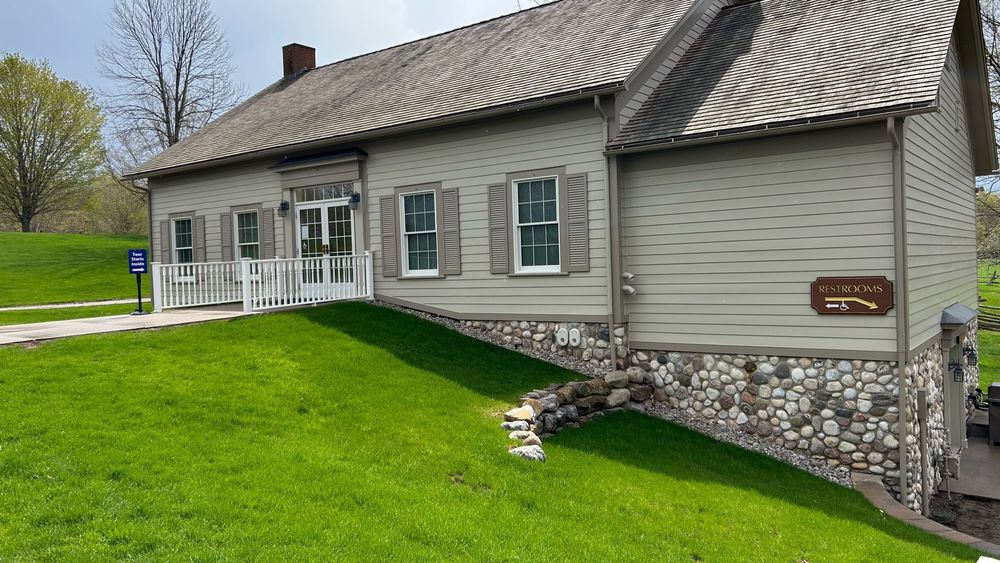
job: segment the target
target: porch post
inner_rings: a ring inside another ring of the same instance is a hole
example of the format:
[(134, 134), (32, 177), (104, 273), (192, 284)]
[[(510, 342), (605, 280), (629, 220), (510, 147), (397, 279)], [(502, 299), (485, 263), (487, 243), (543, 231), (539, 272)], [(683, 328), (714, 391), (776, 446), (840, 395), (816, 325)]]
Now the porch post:
[(163, 311), (162, 302), (161, 271), (161, 262), (153, 262), (151, 272), (151, 283), (152, 293), (153, 311), (159, 313)]
[(373, 271), (374, 267), (372, 253), (370, 250), (366, 250), (364, 254), (365, 258), (364, 262), (365, 264), (366, 290), (366, 298), (370, 300), (374, 299)]
[(251, 265), (249, 258), (242, 258), (240, 262), (241, 266), (241, 288), (244, 314), (252, 312)]

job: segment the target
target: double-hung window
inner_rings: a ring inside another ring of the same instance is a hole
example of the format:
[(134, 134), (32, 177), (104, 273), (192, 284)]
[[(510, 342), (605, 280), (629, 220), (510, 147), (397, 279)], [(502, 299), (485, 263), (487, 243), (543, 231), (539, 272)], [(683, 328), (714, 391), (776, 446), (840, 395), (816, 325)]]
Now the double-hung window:
[(259, 216), (256, 210), (248, 211), (236, 212), (234, 224), (235, 228), (235, 239), (237, 243), (238, 259), (246, 258), (256, 260), (260, 258), (259, 223)]
[(188, 217), (184, 218), (177, 218), (172, 220), (174, 262), (179, 264), (190, 263), (194, 262), (193, 249), (193, 231), (192, 218)]
[(406, 193), (401, 195), (401, 203), (403, 266), (403, 274), (415, 276), (438, 274), (438, 258), (436, 204), (435, 191), (416, 193)]
[(515, 267), (516, 272), (560, 272), (560, 231), (558, 205), (558, 177), (546, 177), (513, 181)]

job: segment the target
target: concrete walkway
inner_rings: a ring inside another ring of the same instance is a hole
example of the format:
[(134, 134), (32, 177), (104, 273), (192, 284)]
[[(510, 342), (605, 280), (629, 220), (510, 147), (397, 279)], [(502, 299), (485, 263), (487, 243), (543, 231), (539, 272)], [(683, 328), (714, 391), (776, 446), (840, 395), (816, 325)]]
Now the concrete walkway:
[[(0, 307), (0, 312), (11, 311), (40, 310), (88, 307), (136, 303), (136, 299), (123, 299), (85, 302), (46, 304), (26, 305)], [(144, 304), (151, 301), (148, 299), (143, 299)]]
[(876, 507), (889, 516), (945, 539), (967, 545), (972, 548), (996, 556), (1000, 556), (1000, 546), (947, 527), (905, 507), (889, 495), (884, 486), (880, 477), (874, 475), (852, 472), (852, 480), (855, 488), (860, 492)]
[(188, 324), (239, 317), (247, 314), (240, 310), (211, 308), (174, 310), (139, 316), (123, 315), (56, 321), (28, 324), (0, 326), (0, 345), (13, 344), (83, 335), (149, 329)]

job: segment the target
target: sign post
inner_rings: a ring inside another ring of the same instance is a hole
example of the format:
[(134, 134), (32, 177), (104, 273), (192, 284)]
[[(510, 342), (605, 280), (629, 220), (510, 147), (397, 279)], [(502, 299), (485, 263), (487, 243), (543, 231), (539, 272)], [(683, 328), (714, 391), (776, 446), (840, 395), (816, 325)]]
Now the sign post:
[(142, 298), (141, 275), (148, 272), (147, 252), (146, 249), (128, 249), (129, 274), (135, 274), (137, 287), (137, 310), (132, 313), (134, 315), (143, 315), (148, 313), (143, 310)]

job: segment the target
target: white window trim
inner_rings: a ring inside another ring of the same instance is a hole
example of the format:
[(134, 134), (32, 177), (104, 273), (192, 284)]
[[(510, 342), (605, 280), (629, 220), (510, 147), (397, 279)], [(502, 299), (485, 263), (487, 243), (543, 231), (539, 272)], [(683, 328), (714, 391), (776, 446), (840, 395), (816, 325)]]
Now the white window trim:
[[(560, 203), (559, 196), (560, 188), (558, 175), (546, 175), (535, 177), (517, 178), (512, 180), (510, 188), (512, 205), (510, 210), (512, 223), (512, 241), (514, 248), (514, 270), (516, 274), (553, 273), (562, 273), (562, 246), (564, 242), (562, 238), (562, 228), (559, 210)], [(522, 224), (519, 222), (517, 185), (521, 182), (553, 179), (555, 183), (555, 191), (556, 217), (555, 224), (559, 232), (559, 264), (539, 266), (522, 266), (521, 247), (520, 226), (526, 226), (551, 224), (554, 222), (529, 223)]]
[[(242, 246), (257, 246), (258, 261), (261, 257), (260, 234), (261, 236), (260, 225), (261, 216), (258, 209), (248, 209), (247, 210), (237, 211), (233, 212), (232, 220), (233, 234), (232, 234), (235, 245), (235, 256), (236, 260), (242, 259), (240, 250)], [(257, 242), (253, 243), (241, 243), (239, 236), (239, 215), (244, 215), (247, 214), (253, 214), (257, 216)]]
[[(402, 278), (438, 277), (441, 263), (440, 247), (435, 250), (438, 268), (422, 270), (409, 270), (407, 236), (412, 235), (433, 233), (436, 241), (438, 240), (438, 229), (440, 225), (438, 200), (436, 189), (400, 193), (398, 201), (399, 214), (401, 265)], [(405, 197), (429, 194), (433, 195), (434, 207), (435, 230), (431, 231), (426, 230), (407, 234), (405, 227)]]
[[(175, 217), (171, 219), (171, 248), (173, 263), (176, 264), (183, 264), (194, 263), (194, 217)], [(188, 221), (190, 225), (191, 229), (190, 233), (191, 237), (191, 247), (177, 247), (177, 238), (176, 223), (179, 221)], [(191, 250), (192, 262), (180, 262), (178, 258), (178, 250)]]

